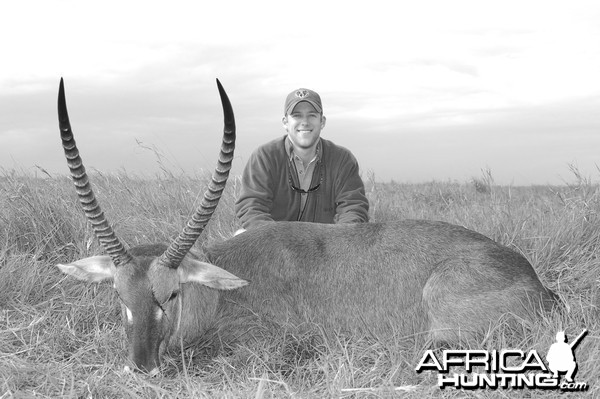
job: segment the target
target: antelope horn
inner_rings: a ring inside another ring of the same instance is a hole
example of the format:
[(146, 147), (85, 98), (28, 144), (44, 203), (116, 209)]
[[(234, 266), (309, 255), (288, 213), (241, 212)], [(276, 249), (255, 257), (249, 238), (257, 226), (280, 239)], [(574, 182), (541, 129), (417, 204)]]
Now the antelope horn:
[(59, 125), (63, 147), (72, 178), (81, 204), (87, 218), (90, 222), (96, 236), (103, 247), (110, 256), (115, 266), (118, 266), (129, 262), (133, 259), (118, 239), (97, 202), (89, 181), (87, 174), (74, 139), (69, 120), (66, 104), (63, 79), (61, 77), (58, 98), (58, 111)]
[(215, 210), (225, 187), (233, 159), (235, 143), (235, 121), (232, 107), (226, 92), (217, 78), (217, 84), (222, 104), (224, 116), (224, 123), (223, 138), (218, 161), (216, 168), (212, 175), (210, 184), (205, 192), (199, 208), (195, 212), (189, 220), (183, 230), (160, 257), (159, 262), (164, 266), (176, 269), (202, 232), (209, 221)]

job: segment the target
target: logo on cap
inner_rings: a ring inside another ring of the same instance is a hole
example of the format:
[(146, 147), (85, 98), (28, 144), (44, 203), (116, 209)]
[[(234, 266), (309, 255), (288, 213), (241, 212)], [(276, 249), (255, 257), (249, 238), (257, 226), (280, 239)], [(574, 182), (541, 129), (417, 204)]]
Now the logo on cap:
[(309, 91), (304, 89), (305, 90), (297, 90), (295, 93), (296, 97), (300, 98), (304, 98), (309, 96)]

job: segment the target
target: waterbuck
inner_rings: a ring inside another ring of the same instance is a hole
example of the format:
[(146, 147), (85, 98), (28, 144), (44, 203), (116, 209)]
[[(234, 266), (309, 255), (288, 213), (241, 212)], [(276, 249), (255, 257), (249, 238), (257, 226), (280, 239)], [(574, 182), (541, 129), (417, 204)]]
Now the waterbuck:
[(127, 334), (130, 360), (138, 370), (157, 373), (162, 353), (180, 341), (192, 343), (208, 331), (220, 330), (229, 333), (249, 315), (260, 315), (275, 321), (300, 323), (309, 319), (331, 330), (365, 331), (402, 336), (425, 333), (434, 341), (450, 341), (475, 336), (506, 315), (530, 319), (540, 311), (549, 310), (555, 302), (555, 295), (543, 286), (531, 265), (524, 257), (480, 234), (461, 227), (441, 222), (418, 220), (347, 225), (329, 225), (292, 222), (273, 222), (223, 241), (204, 246), (199, 253), (189, 252), (211, 217), (223, 192), (233, 156), (235, 129), (233, 112), (225, 91), (217, 80), (224, 112), (225, 129), (218, 164), (201, 204), (178, 237), (170, 244), (152, 244), (126, 249), (115, 235), (95, 199), (73, 138), (66, 108), (63, 83), (61, 79), (58, 103), (59, 122), (63, 146), (80, 201), (98, 239), (108, 254), (91, 257), (57, 266), (65, 273), (89, 282), (112, 280), (121, 302), (123, 323)]

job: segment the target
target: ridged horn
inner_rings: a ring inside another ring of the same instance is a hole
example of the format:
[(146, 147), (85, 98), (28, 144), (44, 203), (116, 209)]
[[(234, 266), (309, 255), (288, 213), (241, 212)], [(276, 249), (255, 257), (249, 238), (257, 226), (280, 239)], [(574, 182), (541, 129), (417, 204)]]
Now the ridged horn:
[(63, 79), (61, 78), (60, 82), (58, 100), (58, 113), (59, 125), (62, 143), (70, 173), (74, 183), (78, 197), (87, 218), (90, 222), (97, 238), (102, 246), (111, 258), (116, 267), (129, 262), (133, 259), (123, 245), (118, 239), (97, 202), (73, 136), (67, 110), (64, 89)]
[(167, 249), (160, 258), (159, 262), (164, 266), (176, 269), (200, 235), (214, 213), (223, 192), (231, 168), (234, 152), (236, 134), (235, 129), (235, 121), (232, 107), (226, 92), (217, 78), (217, 84), (222, 104), (224, 116), (224, 123), (223, 138), (218, 161), (216, 168), (212, 175), (208, 188), (205, 192), (200, 205), (187, 223), (183, 230)]

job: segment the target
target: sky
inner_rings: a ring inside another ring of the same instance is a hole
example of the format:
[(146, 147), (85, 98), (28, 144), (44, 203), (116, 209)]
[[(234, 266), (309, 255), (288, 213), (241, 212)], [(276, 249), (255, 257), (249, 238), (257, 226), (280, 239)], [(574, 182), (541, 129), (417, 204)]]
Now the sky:
[(56, 110), (59, 79), (64, 77), (70, 120), (86, 169), (143, 176), (158, 176), (162, 169), (193, 175), (209, 173), (215, 166), (223, 127), (216, 78), (222, 82), (234, 107), (238, 135), (233, 173), (240, 174), (250, 154), (258, 146), (285, 134), (281, 121), (286, 94), (300, 87), (310, 88), (321, 94), (327, 124), (321, 136), (351, 150), (359, 161), (363, 178), (386, 182), (470, 181), (489, 169), (497, 185), (568, 184), (575, 180), (571, 166), (596, 183), (600, 174), (600, 1), (463, 1), (311, 1), (292, 2), (274, 1), (59, 1), (25, 0), (0, 4), (0, 171), (16, 170), (40, 174), (42, 169), (53, 176), (68, 173), (60, 142)]

